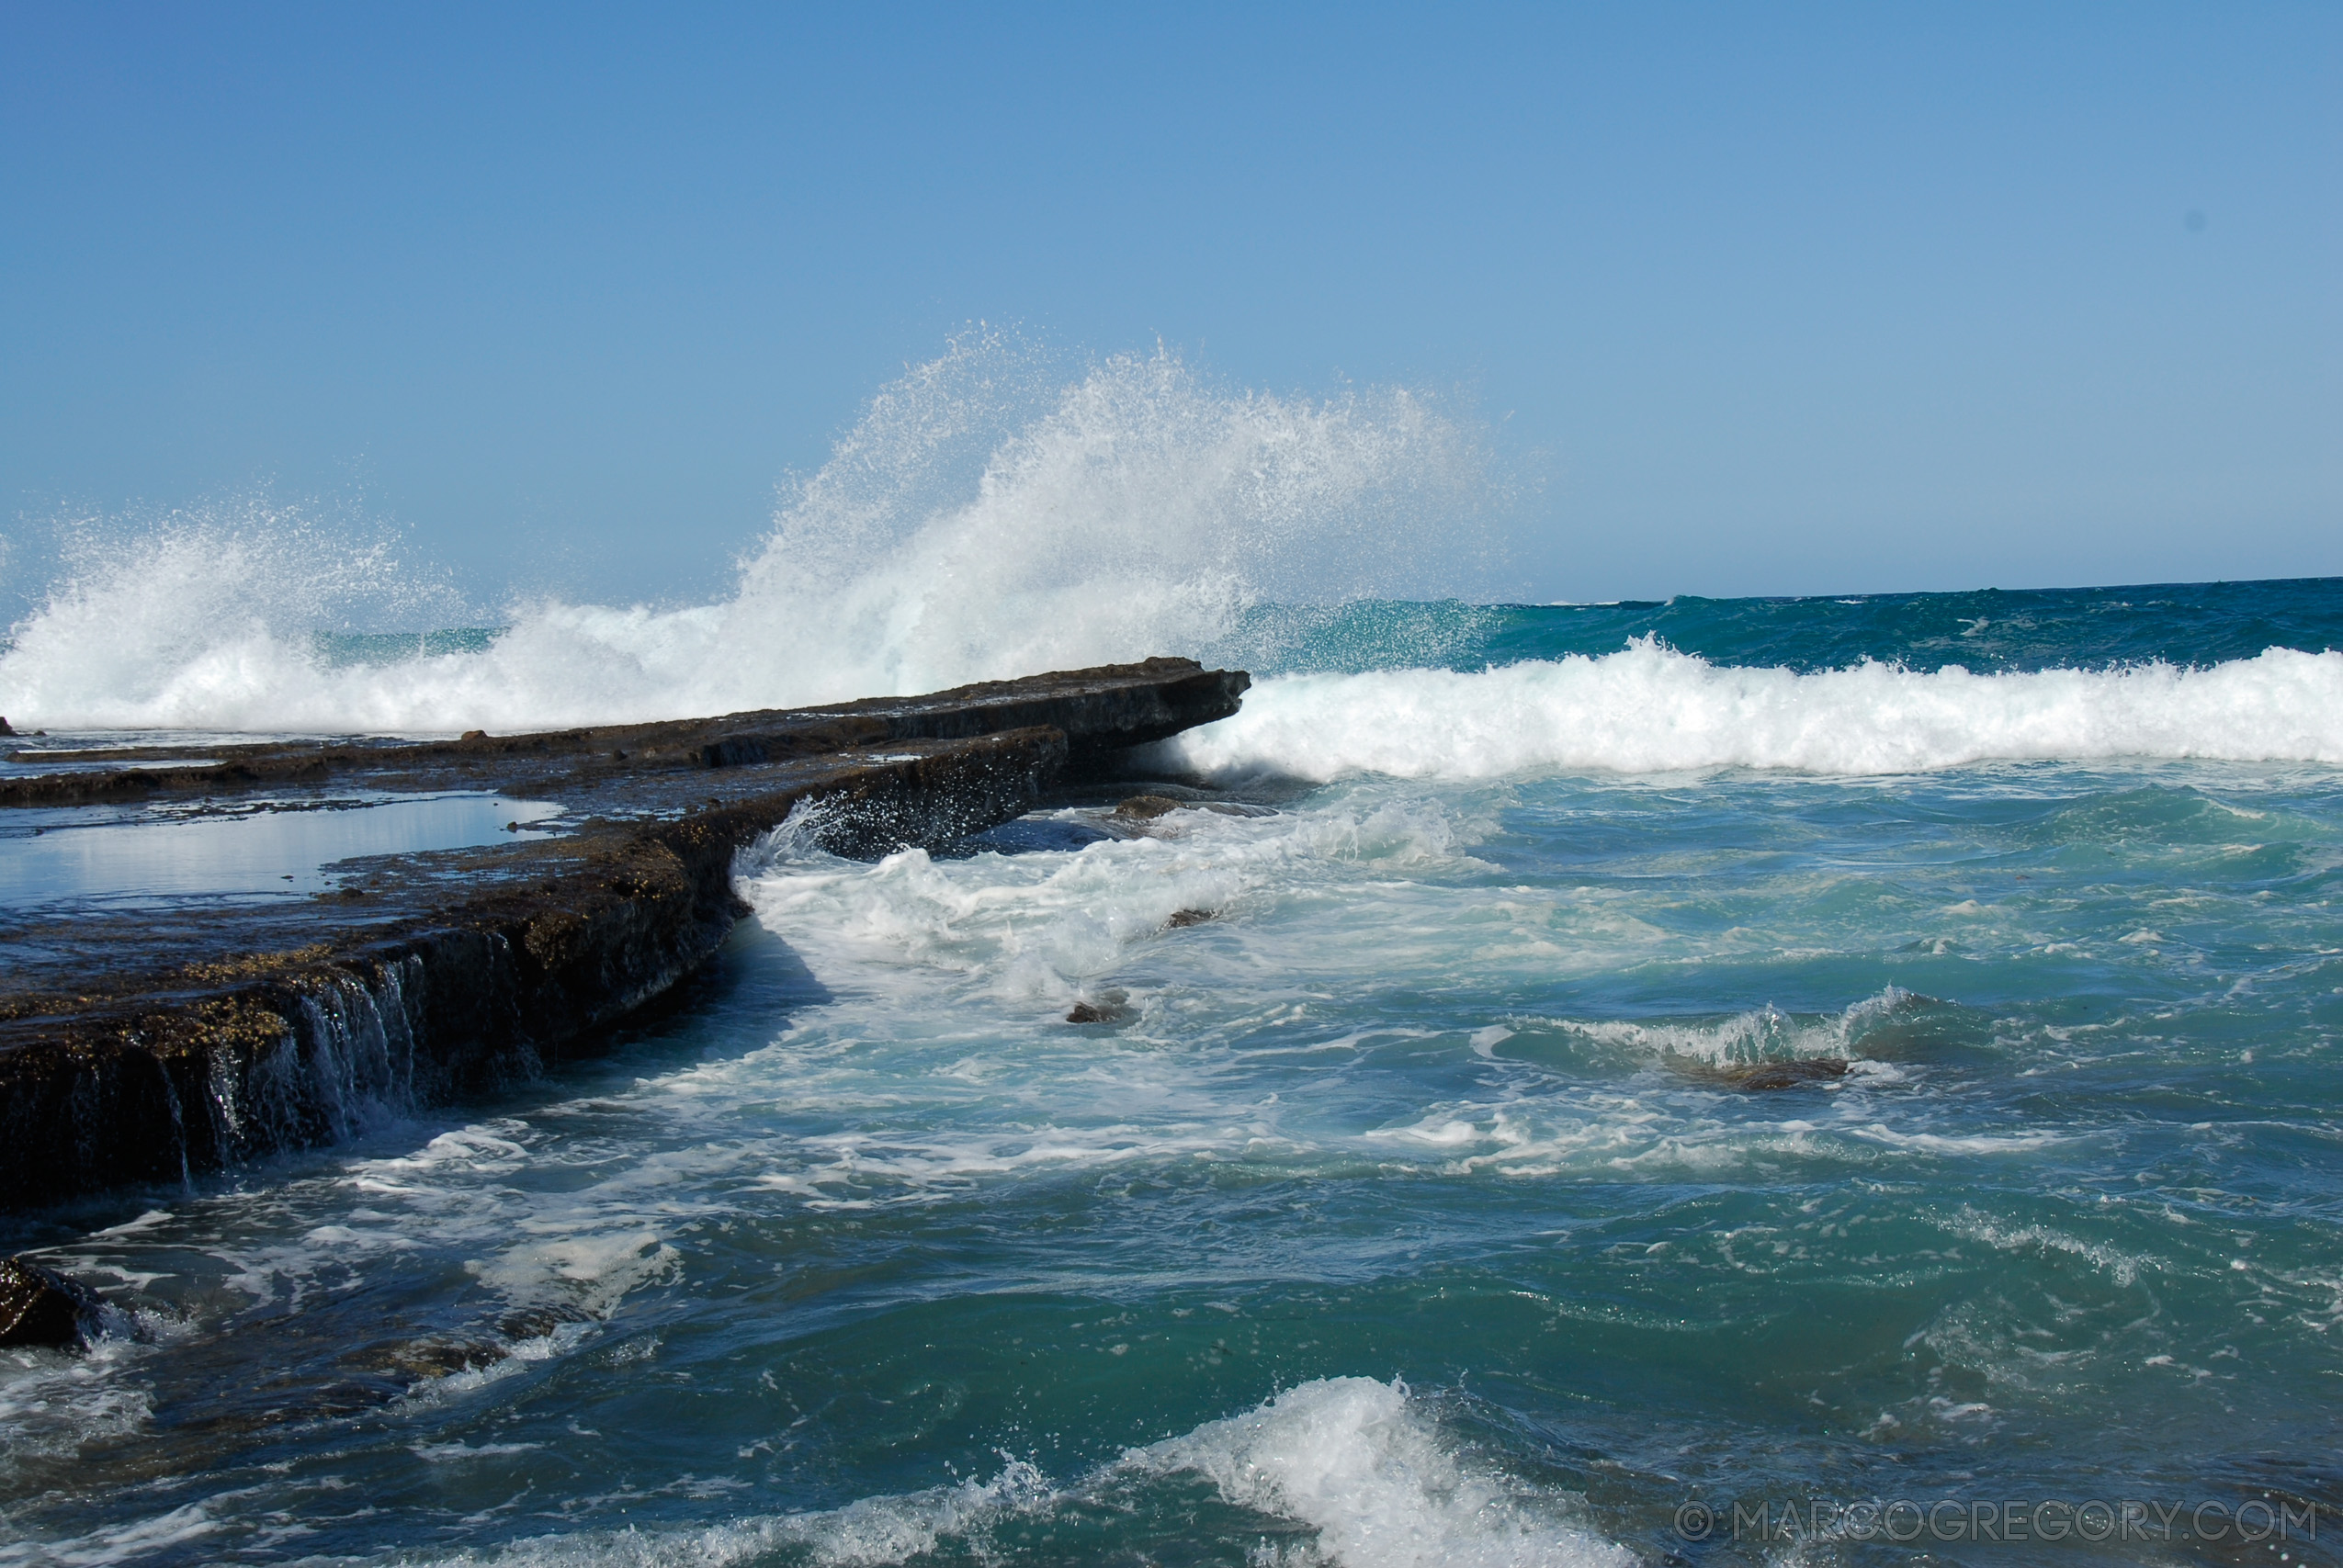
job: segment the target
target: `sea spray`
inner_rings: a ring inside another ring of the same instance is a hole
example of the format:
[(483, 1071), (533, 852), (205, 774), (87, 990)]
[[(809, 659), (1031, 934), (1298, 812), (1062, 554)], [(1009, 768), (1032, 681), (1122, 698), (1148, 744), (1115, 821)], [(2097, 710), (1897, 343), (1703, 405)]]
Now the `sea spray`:
[(1037, 397), (1035, 353), (992, 336), (965, 342), (883, 392), (823, 468), (787, 491), (771, 536), (742, 560), (732, 593), (714, 603), (667, 608), (540, 600), (517, 605), (485, 649), (419, 638), (413, 657), (354, 661), (314, 642), (320, 622), (345, 615), (346, 583), (378, 584), (396, 565), (383, 550), (289, 524), (271, 532), (266, 515), (182, 518), (74, 558), (0, 654), (0, 708), (17, 722), (65, 727), (447, 731), (669, 717), (936, 689), (976, 680), (1227, 647), (1259, 606), (1455, 592), (1485, 581), (1478, 522), (1492, 500), (1489, 458), (1473, 428), (1414, 391), (1383, 388), (1317, 400), (1219, 389), (1169, 353), (1109, 357)]
[(471, 615), (442, 574), (411, 564), (393, 536), (340, 510), (254, 499), (177, 511), (120, 530), (80, 520), (63, 529), (52, 581), (12, 629), (0, 660), (0, 690), (19, 715), (56, 723), (121, 727), (248, 728), (290, 679), (306, 679), (334, 656), (319, 639), (375, 624), (447, 626)]

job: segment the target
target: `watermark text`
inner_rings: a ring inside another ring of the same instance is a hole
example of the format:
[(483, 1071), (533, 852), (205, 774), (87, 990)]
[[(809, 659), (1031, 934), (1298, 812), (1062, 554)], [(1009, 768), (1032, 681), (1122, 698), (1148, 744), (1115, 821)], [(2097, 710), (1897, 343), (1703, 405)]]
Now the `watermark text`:
[(1814, 1540), (1910, 1542), (2198, 1542), (2249, 1544), (2316, 1540), (2318, 1507), (2308, 1500), (2269, 1495), (2258, 1497), (2197, 1499), (2022, 1497), (1987, 1500), (1950, 1496), (1846, 1500), (1738, 1498), (1715, 1504), (1696, 1499), (1684, 1503), (1675, 1513), (1675, 1531), (1688, 1541), (1728, 1537), (1737, 1543), (1775, 1543)]

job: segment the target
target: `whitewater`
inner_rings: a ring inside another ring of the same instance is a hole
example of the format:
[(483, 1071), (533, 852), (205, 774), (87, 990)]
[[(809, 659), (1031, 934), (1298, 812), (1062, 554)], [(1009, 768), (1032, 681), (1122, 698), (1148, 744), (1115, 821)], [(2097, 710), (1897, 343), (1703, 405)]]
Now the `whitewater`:
[[(1508, 487), (1472, 421), (1438, 400), (1387, 388), (1307, 400), (1228, 389), (1160, 354), (1044, 375), (1016, 346), (978, 338), (885, 390), (707, 604), (470, 604), (381, 539), (259, 502), (96, 530), (69, 543), (0, 652), (0, 712), (56, 735), (492, 731), (827, 701), (1172, 652), (1255, 671), (1242, 712), (951, 849), (842, 860), (794, 823), (736, 863), (744, 919), (689, 992), (583, 1059), (456, 1106), (368, 1101), (341, 1145), (11, 1219), (0, 1238), (106, 1291), (109, 1331), (87, 1357), (0, 1349), (0, 1562), (1489, 1565), (1608, 1568), (1692, 1561), (2337, 1561), (2343, 1310), (2343, 581), (1529, 605), (1496, 591)], [(2156, 1518), (2224, 1520), (2226, 1538), (1867, 1536), (1885, 1507), (1926, 1524), (2135, 1499)], [(1141, 788), (1183, 803), (1145, 819), (1114, 810)]]
[(1054, 390), (1038, 387), (1030, 350), (980, 337), (887, 389), (820, 471), (800, 482), (725, 599), (677, 608), (526, 602), (468, 637), (429, 621), (409, 640), (380, 633), (383, 618), (460, 616), (466, 608), (442, 581), (405, 566), (391, 543), (257, 501), (75, 537), (0, 655), (0, 707), (22, 728), (427, 735), (659, 719), (939, 690), (966, 682), (1179, 653), (1248, 668), (1263, 678), (1241, 717), (1183, 746), (1177, 760), (1201, 773), (1480, 777), (1546, 767), (1642, 772), (1741, 766), (1856, 774), (1945, 768), (1991, 759), (2193, 758), (2343, 761), (2343, 653), (2282, 645), (2207, 663), (2050, 649), (2011, 669), (1913, 666), (1910, 648), (1813, 671), (1703, 657), (1697, 623), (1556, 658), (1492, 658), (1483, 617), (1458, 604), (1360, 630), (1339, 609), (1468, 589), (1493, 561), (1491, 458), (1475, 432), (1420, 396), (1388, 389), (1320, 401), (1227, 392), (1164, 354), (1111, 359)]

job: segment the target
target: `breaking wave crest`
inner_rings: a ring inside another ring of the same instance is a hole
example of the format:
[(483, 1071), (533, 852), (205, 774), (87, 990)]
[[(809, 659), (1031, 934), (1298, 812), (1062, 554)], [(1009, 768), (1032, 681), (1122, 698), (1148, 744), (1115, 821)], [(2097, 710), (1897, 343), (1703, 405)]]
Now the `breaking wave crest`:
[(1172, 764), (1225, 779), (1269, 773), (1320, 781), (1358, 774), (1467, 779), (1573, 769), (1646, 773), (1740, 767), (1849, 775), (1920, 772), (1994, 760), (2082, 761), (2130, 757), (2343, 762), (2343, 653), (2273, 649), (2202, 670), (2157, 663), (2108, 670), (2061, 669), (1978, 675), (1956, 666), (1924, 673), (1878, 662), (1813, 673), (1716, 665), (1645, 638), (1614, 654), (1524, 662), (1472, 673), (1423, 669), (1343, 675), (1291, 675), (1260, 682), (1235, 717), (1166, 743)]
[(1406, 389), (1361, 390), (1321, 400), (1224, 390), (1165, 353), (1109, 358), (1062, 384), (1036, 351), (995, 336), (965, 341), (882, 393), (823, 468), (787, 492), (770, 536), (743, 559), (729, 597), (676, 609), (543, 601), (511, 608), (502, 629), (472, 640), (351, 638), (322, 647), (318, 633), (414, 626), (401, 571), (384, 548), (257, 505), (177, 515), (135, 538), (81, 549), (0, 653), (0, 710), (21, 727), (431, 732), (674, 717), (946, 688), (971, 681), (1221, 648), (1266, 605), (1453, 590), (1471, 565), (1470, 521), (1489, 494), (1487, 458), (1471, 429)]
[(1547, 1026), (1602, 1046), (1614, 1046), (1642, 1056), (1676, 1059), (1720, 1067), (1828, 1057), (1842, 1058), (1862, 1056), (1866, 1041), (1938, 1003), (1892, 985), (1833, 1015), (1792, 1015), (1769, 1007), (1707, 1021), (1553, 1020)]
[(1625, 1568), (1633, 1554), (1571, 1522), (1563, 1502), (1476, 1468), (1459, 1457), (1405, 1383), (1344, 1376), (1305, 1382), (1241, 1415), (1205, 1424), (1179, 1438), (1135, 1450), (1062, 1491), (1029, 1461), (1009, 1459), (998, 1477), (898, 1495), (866, 1498), (834, 1510), (741, 1520), (695, 1530), (544, 1537), (440, 1561), (451, 1564), (719, 1564), (778, 1559), (826, 1565), (890, 1565), (958, 1546), (980, 1561), (995, 1560), (995, 1529), (1017, 1517), (1069, 1518), (1102, 1506), (1127, 1505), (1133, 1490), (1200, 1477), (1228, 1504), (1285, 1525), (1283, 1544), (1264, 1543), (1251, 1561), (1292, 1568)]
[(1625, 1568), (1633, 1555), (1567, 1521), (1552, 1503), (1461, 1461), (1400, 1383), (1347, 1376), (1305, 1382), (1249, 1412), (1125, 1456), (1126, 1469), (1160, 1474), (1193, 1473), (1207, 1478), (1226, 1503), (1312, 1526), (1318, 1533), (1310, 1546), (1270, 1561), (1344, 1564), (1346, 1568)]

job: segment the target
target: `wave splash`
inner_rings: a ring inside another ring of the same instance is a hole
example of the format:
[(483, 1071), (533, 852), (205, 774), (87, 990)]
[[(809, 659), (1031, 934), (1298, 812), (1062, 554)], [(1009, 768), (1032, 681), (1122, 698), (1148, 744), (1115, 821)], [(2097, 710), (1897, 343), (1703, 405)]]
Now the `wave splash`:
[(676, 609), (540, 601), (517, 607), (483, 648), (409, 639), (397, 659), (320, 648), (320, 626), (413, 615), (389, 553), (258, 506), (177, 515), (133, 541), (82, 551), (0, 653), (0, 708), (21, 727), (430, 732), (652, 719), (903, 693), (1166, 653), (1208, 654), (1243, 629), (1258, 642), (1260, 606), (1442, 591), (1475, 552), (1460, 536), (1489, 495), (1487, 458), (1471, 429), (1406, 389), (1363, 390), (1320, 401), (1216, 389), (1168, 353), (1113, 357), (1060, 384), (1039, 352), (996, 335), (966, 340), (880, 394), (821, 469), (796, 485), (726, 599)]
[(1264, 1515), (1297, 1520), (1316, 1529), (1315, 1540), (1259, 1562), (1341, 1564), (1348, 1568), (1628, 1568), (1634, 1555), (1568, 1521), (1550, 1502), (1464, 1463), (1414, 1404), (1404, 1382), (1340, 1376), (1303, 1383), (1250, 1411), (1125, 1456), (1125, 1469), (1153, 1475), (1197, 1474), (1209, 1481), (1224, 1501)]
[(1289, 675), (1257, 683), (1237, 716), (1164, 743), (1169, 765), (1227, 780), (1270, 773), (1321, 781), (1370, 773), (1406, 778), (1478, 779), (1529, 773), (1587, 770), (1643, 773), (1737, 767), (1850, 776), (1923, 772), (1997, 760), (2083, 761), (2133, 757), (2343, 763), (2343, 653), (2270, 649), (2258, 657), (2196, 670), (2158, 663), (2108, 670), (2059, 669), (1978, 675), (1956, 665), (1924, 673), (1876, 662), (1817, 672), (1720, 666), (1646, 637), (1613, 654), (1528, 661), (1475, 672), (1421, 669), (1343, 675)]
[(696, 1530), (544, 1537), (437, 1560), (444, 1564), (722, 1564), (768, 1560), (778, 1552), (823, 1565), (877, 1567), (960, 1548), (982, 1562), (1001, 1556), (993, 1531), (1016, 1518), (1053, 1518), (1069, 1525), (1089, 1512), (1132, 1517), (1132, 1490), (1195, 1476), (1207, 1482), (1224, 1503), (1308, 1531), (1279, 1547), (1264, 1541), (1251, 1561), (1288, 1568), (1629, 1568), (1634, 1554), (1575, 1524), (1568, 1500), (1544, 1496), (1462, 1459), (1404, 1382), (1343, 1376), (1300, 1383), (1251, 1410), (1126, 1455), (1063, 1491), (1028, 1461), (1008, 1458), (998, 1478), (862, 1500), (831, 1511), (744, 1519)]
[(1894, 1038), (1942, 1003), (1891, 985), (1834, 1014), (1792, 1015), (1770, 1006), (1715, 1020), (1641, 1021), (1564, 1019), (1524, 1021), (1642, 1058), (1725, 1067), (1828, 1058), (1863, 1058), (1867, 1044)]

